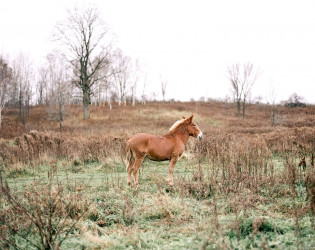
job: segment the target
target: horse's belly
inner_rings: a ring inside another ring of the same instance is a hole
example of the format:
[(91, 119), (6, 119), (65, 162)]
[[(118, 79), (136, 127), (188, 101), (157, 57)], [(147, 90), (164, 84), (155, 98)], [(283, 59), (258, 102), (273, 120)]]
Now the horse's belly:
[(158, 143), (152, 143), (149, 148), (148, 146), (147, 154), (148, 158), (152, 160), (159, 161), (171, 160), (172, 150), (172, 146), (167, 143), (163, 143), (163, 140)]
[(148, 152), (147, 155), (147, 156), (150, 160), (157, 161), (163, 161), (170, 160), (171, 156), (171, 154), (163, 153), (152, 152)]

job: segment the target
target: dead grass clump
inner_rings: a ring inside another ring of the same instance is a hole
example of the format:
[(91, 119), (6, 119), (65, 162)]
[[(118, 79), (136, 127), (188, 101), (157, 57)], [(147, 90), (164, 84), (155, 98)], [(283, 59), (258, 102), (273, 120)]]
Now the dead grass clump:
[(68, 183), (62, 183), (59, 181), (55, 181), (53, 171), (50, 171), (48, 175), (48, 182), (46, 183), (39, 179), (34, 180), (31, 184), (23, 187), (22, 193), (11, 189), (5, 180), (3, 180), (0, 172), (0, 195), (1, 205), (0, 216), (1, 220), (0, 227), (0, 248), (7, 248), (12, 247), (17, 249), (34, 247), (40, 249), (59, 249), (60, 246), (73, 230), (75, 226), (85, 214), (89, 208), (90, 203), (83, 193), (82, 182), (80, 191), (75, 185)]
[(20, 137), (17, 137), (15, 141), (18, 150), (16, 150), (16, 156), (19, 160), (21, 162), (25, 163), (29, 163), (37, 160), (45, 154), (49, 154), (50, 156), (57, 157), (61, 156), (62, 152), (62, 146), (63, 140), (56, 134), (52, 132), (43, 132), (31, 131), (31, 132)]
[(121, 159), (125, 159), (125, 138), (115, 137), (115, 138), (104, 136), (74, 137), (76, 138), (68, 137), (60, 138), (59, 134), (52, 132), (43, 132), (31, 131), (31, 132), (15, 139), (15, 143), (4, 142), (0, 144), (0, 161), (7, 166), (19, 163), (28, 164), (34, 164), (47, 158), (43, 156), (48, 156), (56, 159), (63, 157), (73, 160), (74, 159), (83, 162), (99, 162), (107, 160), (110, 158)]
[(7, 166), (15, 163), (16, 161), (16, 157), (15, 159), (16, 152), (15, 147), (14, 147), (7, 142), (3, 142), (1, 143), (0, 144), (0, 165), (2, 165)]
[(143, 204), (138, 211), (138, 215), (145, 219), (147, 221), (158, 221), (166, 224), (175, 223), (182, 223), (183, 221), (187, 221), (191, 219), (191, 215), (187, 209), (186, 205), (182, 203), (180, 199), (169, 196), (166, 192), (160, 193), (156, 196), (149, 194), (147, 195), (146, 200), (151, 202)]
[(272, 179), (273, 171), (271, 161), (272, 156), (264, 140), (263, 140), (258, 137), (251, 137), (235, 135), (217, 132), (216, 135), (208, 136), (206, 140), (199, 144), (197, 144), (197, 150), (207, 161), (210, 167), (210, 171), (216, 178), (220, 184), (220, 191), (226, 193), (235, 192), (239, 192), (241, 188), (246, 188), (258, 193), (262, 186), (266, 185)]
[(184, 196), (190, 196), (195, 198), (199, 200), (209, 198), (212, 194), (213, 193), (212, 186), (209, 180), (205, 178), (203, 170), (200, 164), (199, 164), (198, 168), (193, 174), (190, 180), (184, 177), (179, 178), (176, 182), (175, 190), (179, 193)]
[(25, 126), (17, 120), (15, 121), (6, 121), (6, 118), (1, 125), (0, 134), (0, 138), (7, 139), (11, 139), (21, 135), (21, 134), (26, 133), (27, 130)]
[(309, 200), (311, 213), (311, 223), (313, 228), (315, 229), (315, 169), (311, 169), (313, 170), (309, 172), (306, 178), (306, 189), (307, 193), (306, 200)]
[(263, 138), (266, 142), (268, 147), (275, 153), (281, 154), (286, 153), (297, 153), (301, 157), (306, 156), (311, 158), (314, 157), (315, 147), (315, 128), (302, 127), (304, 128), (293, 128), (295, 129), (284, 128), (278, 129), (270, 133), (262, 135)]
[(103, 136), (91, 136), (89, 137), (85, 137), (67, 138), (64, 143), (63, 147), (64, 149), (63, 154), (70, 159), (78, 159), (84, 162), (90, 162), (88, 161), (97, 162), (101, 162), (107, 160), (111, 157), (113, 158), (124, 159), (125, 151), (125, 144), (126, 138), (115, 138)]

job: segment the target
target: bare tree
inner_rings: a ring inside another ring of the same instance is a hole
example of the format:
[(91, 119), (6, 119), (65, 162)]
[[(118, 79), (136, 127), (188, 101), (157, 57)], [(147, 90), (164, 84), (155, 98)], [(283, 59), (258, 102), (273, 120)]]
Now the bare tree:
[(29, 113), (32, 96), (33, 95), (32, 88), (32, 83), (34, 79), (32, 64), (30, 60), (27, 56), (21, 54), (12, 62), (13, 74), (13, 79), (14, 85), (17, 89), (17, 97), (14, 97), (14, 99), (17, 98), (19, 109), (19, 114), (21, 122), (25, 125), (28, 117), (29, 117)]
[(7, 101), (8, 106), (13, 107), (18, 107), (19, 105), (19, 84), (17, 74), (14, 63), (13, 62), (12, 70), (11, 85), (10, 83), (11, 87), (9, 88), (8, 99), (8, 103)]
[(275, 106), (276, 100), (276, 92), (274, 86), (272, 86), (271, 90), (268, 96), (267, 97), (267, 103), (269, 107), (270, 112), (271, 126), (274, 126), (275, 124), (275, 108), (276, 104)]
[(240, 116), (241, 108), (241, 103), (243, 107), (242, 114), (243, 118), (245, 118), (245, 107), (247, 99), (249, 96), (252, 87), (255, 82), (260, 74), (259, 70), (255, 68), (253, 63), (246, 63), (241, 66), (239, 63), (235, 63), (228, 67), (227, 71), (229, 80), (231, 83), (234, 99), (237, 105), (238, 116)]
[(131, 100), (132, 106), (135, 106), (136, 104), (136, 91), (138, 78), (136, 78), (134, 82), (131, 86)]
[(136, 94), (137, 84), (138, 82), (140, 69), (138, 60), (137, 59), (133, 65), (133, 72), (131, 77), (132, 79), (131, 88), (130, 86), (131, 92), (131, 100), (132, 106), (135, 106), (136, 104)]
[(123, 55), (122, 51), (119, 50), (115, 55), (114, 66), (113, 64), (114, 70), (113, 68), (114, 75), (113, 73), (116, 88), (119, 95), (119, 104), (120, 106), (123, 102), (125, 106), (126, 104), (126, 98), (128, 87), (128, 83), (131, 73), (131, 61), (130, 57)]
[(48, 100), (47, 99), (47, 88), (48, 78), (47, 80), (48, 74), (47, 69), (43, 67), (42, 66), (39, 70), (38, 74), (37, 83), (37, 90), (38, 98), (37, 102), (39, 106), (40, 105), (47, 104)]
[(239, 115), (240, 117), (241, 103), (242, 91), (241, 87), (240, 78), (239, 80), (240, 72), (240, 66), (238, 63), (228, 67), (228, 77), (230, 82), (232, 86), (232, 88), (234, 100), (236, 102), (237, 106), (238, 117)]
[(65, 109), (67, 103), (68, 105), (71, 98), (71, 91), (69, 82), (71, 81), (68, 73), (70, 65), (69, 66), (62, 56), (54, 55), (49, 55), (48, 60), (49, 66), (47, 71), (50, 82), (49, 99), (49, 112), (50, 118), (59, 122), (60, 135), (62, 132), (62, 126), (64, 118), (66, 112)]
[(90, 115), (90, 111), (89, 106), (91, 102), (92, 90), (92, 86), (99, 81), (108, 76), (103, 73), (108, 73), (108, 71), (103, 69), (110, 67), (110, 42), (106, 40), (109, 30), (101, 19), (98, 10), (92, 7), (81, 10), (76, 7), (73, 12), (69, 11), (69, 16), (66, 22), (57, 25), (57, 29), (56, 38), (61, 41), (67, 50), (65, 54), (72, 66), (74, 74), (74, 79), (73, 83), (82, 91), (83, 99), (84, 119), (89, 119)]
[(109, 80), (105, 78), (102, 82), (102, 83), (104, 90), (105, 94), (104, 92), (105, 96), (105, 103), (109, 106), (111, 107), (109, 97), (109, 92), (112, 86), (112, 84)]
[(146, 95), (145, 91), (146, 91), (147, 75), (147, 72), (145, 75), (143, 88), (142, 97), (141, 95), (142, 100), (142, 104), (145, 105), (146, 105), (146, 97), (147, 99)]
[(165, 97), (167, 84), (168, 82), (167, 81), (162, 79), (162, 76), (161, 79), (161, 86), (163, 101), (164, 104), (165, 102)]
[(298, 93), (294, 93), (292, 94), (291, 94), (289, 98), (285, 103), (286, 106), (291, 108), (298, 107), (305, 107), (306, 105), (303, 101), (303, 97), (302, 97), (298, 95), (296, 94)]
[(0, 126), (1, 128), (2, 120), (2, 111), (8, 99), (8, 95), (10, 86), (10, 84), (12, 77), (12, 70), (11, 68), (2, 56), (0, 56)]

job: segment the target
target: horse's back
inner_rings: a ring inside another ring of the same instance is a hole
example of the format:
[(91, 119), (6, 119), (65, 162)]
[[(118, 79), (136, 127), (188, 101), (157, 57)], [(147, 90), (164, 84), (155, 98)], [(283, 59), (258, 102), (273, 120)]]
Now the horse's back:
[(127, 141), (130, 143), (143, 143), (149, 140), (149, 139), (152, 135), (145, 133), (138, 133), (134, 135)]
[(128, 141), (129, 147), (133, 150), (137, 149), (139, 151), (145, 151), (146, 147), (147, 148), (149, 140), (152, 135), (145, 133), (140, 133), (133, 135)]
[(164, 136), (158, 136), (150, 134), (144, 133), (138, 133), (133, 136), (129, 139), (128, 143), (130, 147), (134, 153), (139, 154), (147, 154), (151, 159), (158, 160), (163, 160), (170, 159), (173, 149), (173, 145), (172, 141), (171, 141)]

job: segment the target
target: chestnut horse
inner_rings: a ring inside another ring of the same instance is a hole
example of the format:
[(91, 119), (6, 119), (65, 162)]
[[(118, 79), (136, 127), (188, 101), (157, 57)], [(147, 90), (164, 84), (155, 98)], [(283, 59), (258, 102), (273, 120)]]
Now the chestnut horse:
[(156, 161), (163, 161), (170, 160), (169, 166), (168, 180), (169, 185), (174, 185), (172, 176), (175, 165), (181, 155), (190, 136), (192, 136), (201, 139), (203, 134), (196, 124), (196, 123), (192, 121), (193, 115), (188, 118), (183, 117), (183, 119), (176, 122), (173, 125), (169, 130), (167, 134), (160, 136), (144, 133), (138, 133), (130, 138), (127, 143), (127, 155), (128, 165), (127, 169), (128, 175), (128, 185), (131, 185), (132, 178), (131, 175), (133, 171), (135, 185), (139, 188), (138, 175), (138, 171), (142, 163), (146, 156), (150, 159)]

